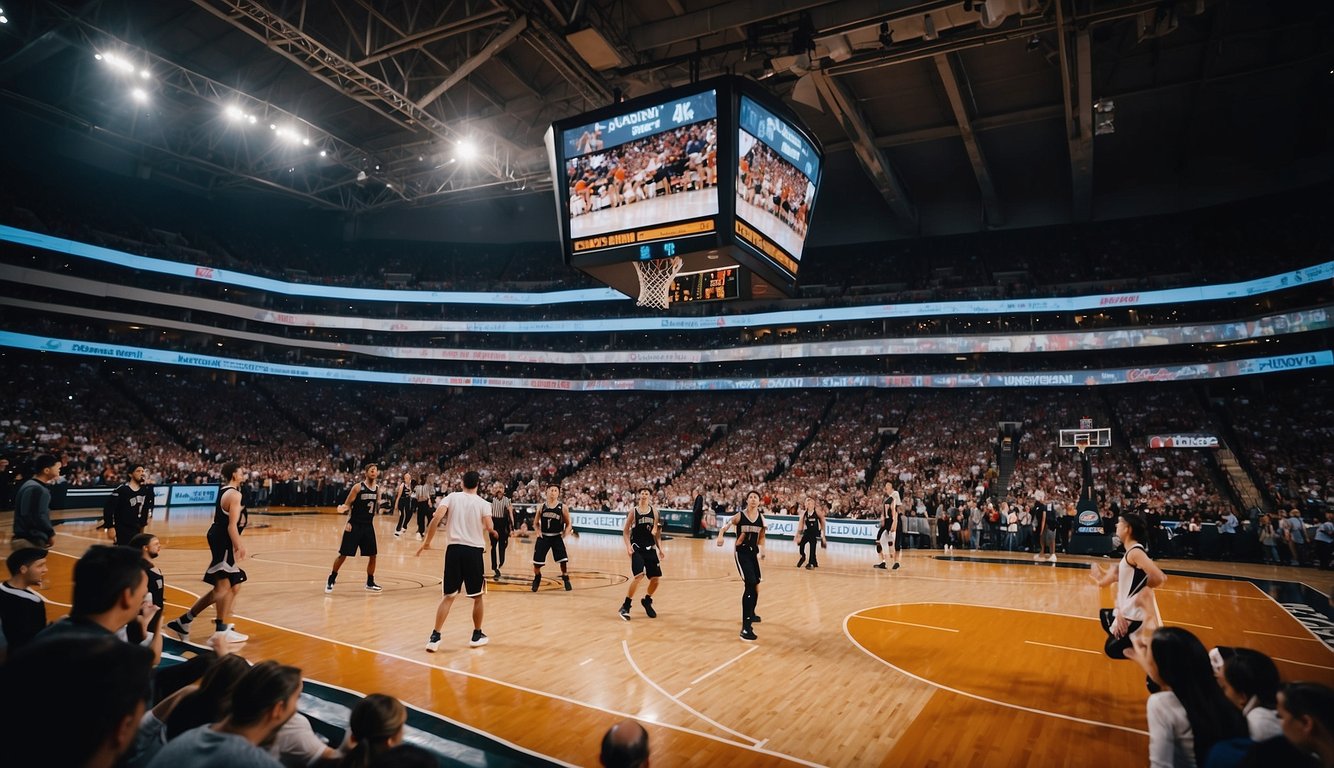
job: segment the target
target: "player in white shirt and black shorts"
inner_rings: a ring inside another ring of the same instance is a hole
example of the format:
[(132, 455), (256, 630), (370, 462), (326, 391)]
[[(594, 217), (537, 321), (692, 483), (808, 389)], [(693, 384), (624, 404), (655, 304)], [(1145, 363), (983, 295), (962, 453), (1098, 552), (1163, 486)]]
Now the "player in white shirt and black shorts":
[(437, 608), (435, 623), (426, 647), (427, 652), (436, 652), (442, 639), (440, 633), (454, 600), (461, 591), (473, 600), (472, 616), (474, 628), (469, 645), (475, 647), (486, 645), (490, 639), (482, 632), (483, 606), (486, 585), (483, 555), (495, 534), (491, 517), (491, 504), (478, 495), (479, 473), (470, 470), (463, 477), (464, 491), (451, 493), (440, 502), (427, 530), (426, 537), (416, 555), (429, 548), (440, 523), (444, 521), (447, 540), (443, 576), (443, 597)]

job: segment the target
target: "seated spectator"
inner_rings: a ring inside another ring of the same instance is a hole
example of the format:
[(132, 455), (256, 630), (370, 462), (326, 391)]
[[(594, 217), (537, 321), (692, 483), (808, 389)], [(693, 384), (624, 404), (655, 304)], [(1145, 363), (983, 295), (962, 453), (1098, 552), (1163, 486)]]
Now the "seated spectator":
[[(69, 616), (53, 623), (39, 633), (33, 642), (44, 642), (58, 638), (73, 637), (86, 639), (104, 636), (114, 636), (126, 640), (125, 628), (132, 621), (138, 622), (143, 636), (149, 636), (147, 628), (157, 610), (148, 595), (148, 578), (140, 563), (140, 552), (127, 547), (95, 545), (89, 548), (75, 565), (72, 605)], [(161, 656), (161, 634), (152, 634), (151, 648), (155, 666)]]
[(280, 768), (281, 764), (267, 753), (260, 745), (267, 743), (285, 722), (295, 714), (302, 685), (300, 669), (268, 660), (255, 665), (238, 682), (233, 693), (230, 710), (223, 720), (212, 725), (197, 727), (169, 741), (149, 764), (149, 768), (175, 768), (180, 765), (195, 768)]
[(630, 719), (612, 726), (604, 735), (601, 746), (600, 761), (603, 768), (649, 768), (649, 758), (648, 734), (640, 724)]
[(19, 650), (30, 642), (46, 625), (45, 599), (33, 589), (40, 585), (47, 571), (45, 549), (26, 547), (12, 552), (5, 562), (12, 577), (0, 585), (0, 625), (7, 640), (9, 653)]
[(232, 693), (240, 680), (250, 668), (250, 663), (238, 654), (228, 654), (218, 659), (204, 674), (196, 688), (191, 692), (173, 709), (165, 720), (167, 739), (172, 739), (194, 728), (220, 721), (230, 709)]
[(1310, 682), (1297, 682), (1286, 684), (1277, 696), (1277, 711), (1282, 723), (1282, 731), (1285, 739), (1304, 753), (1315, 756), (1315, 764), (1328, 768), (1334, 768), (1334, 689), (1320, 683)]
[(1246, 719), (1251, 739), (1259, 742), (1282, 735), (1282, 725), (1276, 710), (1277, 704), (1276, 699), (1281, 683), (1279, 671), (1270, 657), (1257, 651), (1246, 648), (1235, 648), (1223, 654), (1224, 660), (1218, 675), (1219, 684), (1226, 697), (1241, 710)]
[(1160, 690), (1150, 695), (1147, 704), (1147, 717), (1149, 725), (1149, 757), (1152, 768), (1192, 768), (1205, 765), (1209, 752), (1217, 742), (1249, 735), (1246, 720), (1239, 709), (1229, 702), (1215, 680), (1207, 651), (1197, 638), (1186, 630), (1175, 627), (1162, 627), (1154, 631), (1145, 652), (1131, 654)]
[(339, 768), (369, 768), (378, 757), (388, 752), (402, 741), (407, 713), (405, 708), (396, 698), (382, 694), (371, 694), (360, 701), (352, 709), (349, 721), (348, 749), (338, 764)]
[(15, 654), (0, 672), (0, 734), (7, 764), (110, 768), (131, 745), (150, 692), (152, 659), (147, 649), (119, 641), (106, 632), (103, 637), (63, 637), (33, 643)]
[(280, 727), (267, 748), (268, 754), (287, 768), (302, 768), (337, 759), (338, 753), (327, 744), (314, 730), (308, 718), (299, 711)]

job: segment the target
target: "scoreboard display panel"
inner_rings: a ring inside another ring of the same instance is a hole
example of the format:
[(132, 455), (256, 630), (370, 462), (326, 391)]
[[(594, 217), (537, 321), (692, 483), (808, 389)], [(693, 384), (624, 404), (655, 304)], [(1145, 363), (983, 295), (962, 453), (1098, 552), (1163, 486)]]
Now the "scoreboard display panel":
[(669, 295), (673, 304), (707, 301), (719, 301), (736, 299), (740, 297), (739, 268), (734, 266), (681, 274), (678, 274), (673, 280)]
[[(636, 270), (638, 262), (681, 257), (680, 281), (669, 282), (666, 298), (673, 302), (781, 297), (796, 295), (801, 260), (819, 187), (823, 151), (795, 114), (759, 84), (736, 76), (723, 76), (632, 99), (552, 123), (546, 139), (565, 262), (630, 297), (645, 297), (639, 274), (661, 273), (662, 269)], [(702, 284), (700, 275), (730, 268), (719, 284)]]
[(735, 197), (735, 229), (738, 243), (752, 249), (788, 275), (796, 278), (819, 180), (821, 158), (814, 145), (799, 128), (743, 93), (739, 98), (737, 126), (737, 158)]
[(712, 89), (645, 103), (560, 131), (561, 183), (570, 249), (575, 255), (611, 251), (619, 258), (659, 258), (692, 248), (691, 238), (706, 235), (705, 246), (714, 242), (719, 204), (717, 181), (718, 123), (718, 93)]

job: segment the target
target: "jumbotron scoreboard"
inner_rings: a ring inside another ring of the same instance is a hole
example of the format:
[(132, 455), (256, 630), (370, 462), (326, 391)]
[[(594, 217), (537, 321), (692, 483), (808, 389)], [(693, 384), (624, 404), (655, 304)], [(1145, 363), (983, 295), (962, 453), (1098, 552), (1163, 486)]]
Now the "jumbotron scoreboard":
[(797, 116), (755, 82), (730, 75), (648, 95), (553, 123), (546, 137), (565, 261), (631, 297), (640, 291), (633, 262), (681, 256), (685, 264), (669, 289), (673, 303), (795, 295), (802, 256), (819, 187), (823, 150)]

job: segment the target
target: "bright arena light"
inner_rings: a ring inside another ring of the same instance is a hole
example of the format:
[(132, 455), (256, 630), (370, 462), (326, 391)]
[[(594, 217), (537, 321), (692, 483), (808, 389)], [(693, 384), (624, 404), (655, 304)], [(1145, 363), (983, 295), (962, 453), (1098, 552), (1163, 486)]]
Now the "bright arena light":
[(136, 69), (133, 63), (113, 53), (98, 54), (99, 59), (109, 66), (126, 73), (133, 74)]
[(456, 149), (458, 158), (465, 161), (470, 160), (476, 157), (478, 153), (477, 147), (469, 140), (463, 140), (457, 143)]
[(141, 69), (139, 72), (140, 77), (145, 80), (150, 78), (151, 76), (147, 69)]
[(143, 88), (135, 88), (131, 90), (131, 96), (136, 102), (143, 103), (148, 102), (148, 94)]
[(237, 121), (242, 120), (245, 116), (241, 109), (234, 105), (225, 107), (225, 114), (229, 119)]

